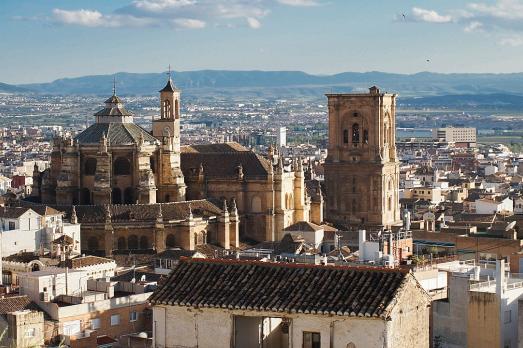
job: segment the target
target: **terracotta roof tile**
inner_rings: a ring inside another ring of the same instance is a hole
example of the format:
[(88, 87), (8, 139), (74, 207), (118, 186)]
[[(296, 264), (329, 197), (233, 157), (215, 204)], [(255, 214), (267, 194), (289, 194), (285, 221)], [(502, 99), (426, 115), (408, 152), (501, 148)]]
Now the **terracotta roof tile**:
[(153, 294), (150, 299), (153, 304), (162, 304), (179, 306), (221, 308), (296, 313), (327, 314), (349, 316), (387, 317), (394, 303), (394, 298), (412, 276), (405, 271), (365, 267), (329, 266), (316, 266), (312, 265), (204, 259), (182, 259), (166, 280)]

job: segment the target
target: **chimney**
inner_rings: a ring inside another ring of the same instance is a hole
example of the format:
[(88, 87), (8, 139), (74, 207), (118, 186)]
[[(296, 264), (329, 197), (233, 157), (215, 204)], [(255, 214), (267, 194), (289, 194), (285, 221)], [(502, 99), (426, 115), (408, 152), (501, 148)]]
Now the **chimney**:
[(365, 259), (365, 250), (366, 234), (366, 230), (362, 229), (361, 229), (358, 231), (359, 235), (359, 257), (360, 261), (364, 261)]

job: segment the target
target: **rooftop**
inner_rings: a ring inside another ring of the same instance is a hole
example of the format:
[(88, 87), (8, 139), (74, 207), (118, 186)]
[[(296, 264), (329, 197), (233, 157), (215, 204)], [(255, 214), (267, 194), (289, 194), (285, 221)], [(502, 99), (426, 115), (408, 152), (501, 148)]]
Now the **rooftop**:
[(393, 299), (402, 291), (402, 287), (412, 276), (406, 271), (381, 268), (337, 266), (321, 266), (297, 264), (201, 259), (182, 259), (166, 280), (153, 294), (150, 299), (153, 304), (162, 304), (191, 307), (204, 307), (281, 312), (354, 316), (376, 317), (387, 318), (394, 305)]

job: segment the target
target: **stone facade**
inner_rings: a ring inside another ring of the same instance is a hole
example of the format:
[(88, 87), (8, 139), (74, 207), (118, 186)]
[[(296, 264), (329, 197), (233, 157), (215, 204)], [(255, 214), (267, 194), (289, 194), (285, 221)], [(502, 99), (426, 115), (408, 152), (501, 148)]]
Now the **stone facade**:
[[(239, 227), (244, 235), (258, 241), (281, 239), (281, 230), (297, 221), (309, 221), (311, 204), (306, 191), (302, 161), (295, 160), (290, 164), (285, 164), (277, 151), (271, 148), (269, 158), (265, 158), (235, 143), (188, 146), (180, 147), (180, 92), (170, 79), (160, 93), (160, 116), (152, 121), (152, 132), (147, 131), (133, 123), (133, 115), (125, 109), (121, 100), (115, 95), (106, 100), (104, 108), (95, 114), (96, 123), (74, 137), (54, 139), (50, 168), (41, 173), (35, 166), (32, 200), (59, 207), (63, 211), (71, 211), (70, 206), (76, 205), (82, 228), (83, 249), (110, 256), (114, 251), (152, 249), (158, 252), (173, 246), (191, 249), (202, 243), (211, 242), (226, 248), (239, 245)], [(168, 211), (173, 203), (184, 205), (184, 213), (161, 220), (155, 216), (161, 202)], [(109, 210), (108, 218), (93, 219), (80, 211), (98, 211), (102, 209)], [(137, 212), (130, 216), (120, 214), (118, 219), (114, 218), (113, 210), (135, 211), (134, 205), (139, 205), (147, 214)], [(194, 209), (190, 215), (187, 208), (194, 200), (198, 206), (204, 199), (210, 201), (203, 210)], [(139, 215), (148, 216), (140, 220)]]
[[(153, 130), (152, 134), (133, 123), (133, 115), (125, 109), (121, 100), (115, 95), (105, 101), (105, 107), (95, 114), (96, 122), (77, 136), (60, 138), (54, 140), (51, 156), (51, 167), (40, 173), (35, 166), (33, 192), (42, 203), (62, 205), (83, 204), (122, 204), (169, 202), (181, 201), (185, 199), (185, 186), (180, 166), (180, 120), (179, 105), (180, 91), (174, 87), (170, 78), (165, 88), (160, 91), (161, 114), (160, 118), (153, 120)], [(176, 110), (166, 106), (176, 104)]]
[(235, 201), (240, 219), (240, 230), (242, 234), (258, 241), (271, 240), (280, 240), (282, 236), (281, 231), (286, 227), (298, 221), (310, 221), (310, 211), (311, 203), (305, 188), (304, 171), (301, 161), (295, 160), (289, 165), (284, 165), (283, 160), (275, 150), (271, 149), (268, 159), (259, 155), (236, 143), (187, 146), (182, 148), (182, 168), (187, 186), (187, 199), (194, 199), (212, 198), (222, 200)]
[(399, 163), (396, 156), (395, 135), (395, 111), (396, 107), (395, 94), (380, 93), (378, 87), (371, 87), (369, 94), (328, 94), (329, 126), (329, 136), (328, 155), (324, 167), (327, 198), (326, 220), (347, 226), (363, 224), (369, 228), (389, 227), (401, 224), (399, 200)]

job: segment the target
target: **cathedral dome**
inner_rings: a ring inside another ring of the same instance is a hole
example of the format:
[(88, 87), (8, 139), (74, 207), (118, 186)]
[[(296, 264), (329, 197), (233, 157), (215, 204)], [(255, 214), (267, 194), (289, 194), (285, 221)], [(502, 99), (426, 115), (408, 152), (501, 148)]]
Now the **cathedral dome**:
[(106, 135), (109, 146), (116, 145), (130, 145), (139, 144), (142, 138), (144, 143), (155, 144), (159, 144), (159, 141), (143, 128), (133, 123), (95, 123), (75, 137), (79, 144), (99, 144), (103, 136)]

